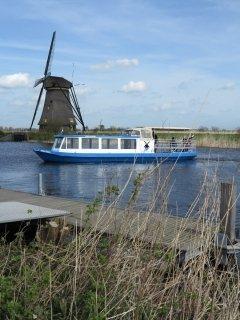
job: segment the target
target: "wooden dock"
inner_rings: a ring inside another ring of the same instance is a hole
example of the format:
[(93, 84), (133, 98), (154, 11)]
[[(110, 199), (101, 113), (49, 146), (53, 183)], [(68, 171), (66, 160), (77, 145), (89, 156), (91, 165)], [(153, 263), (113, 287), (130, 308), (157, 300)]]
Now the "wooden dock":
[(39, 206), (55, 210), (63, 210), (70, 213), (66, 218), (68, 223), (83, 228), (87, 225), (97, 231), (112, 234), (120, 233), (129, 238), (137, 238), (150, 243), (158, 243), (167, 247), (174, 247), (180, 254), (183, 262), (201, 254), (205, 238), (199, 221), (192, 219), (172, 216), (168, 216), (145, 212), (138, 213), (133, 211), (117, 209), (113, 207), (98, 207), (96, 211), (89, 214), (89, 205), (81, 201), (51, 196), (41, 196), (29, 193), (15, 191), (4, 189), (0, 189), (0, 202), (7, 202), (11, 201), (16, 202)]
[(18, 142), (27, 141), (29, 140), (29, 136), (28, 132), (22, 131), (18, 132), (13, 132), (3, 136), (0, 138), (0, 142)]

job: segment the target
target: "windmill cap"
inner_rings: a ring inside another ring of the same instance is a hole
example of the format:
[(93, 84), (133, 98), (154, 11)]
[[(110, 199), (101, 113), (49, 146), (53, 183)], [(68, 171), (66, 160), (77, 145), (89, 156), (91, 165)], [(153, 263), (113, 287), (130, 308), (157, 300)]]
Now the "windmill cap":
[(44, 81), (44, 86), (47, 90), (47, 88), (54, 88), (52, 87), (60, 88), (58, 87), (63, 88), (69, 89), (73, 86), (71, 82), (66, 79), (62, 77), (50, 76), (48, 76)]

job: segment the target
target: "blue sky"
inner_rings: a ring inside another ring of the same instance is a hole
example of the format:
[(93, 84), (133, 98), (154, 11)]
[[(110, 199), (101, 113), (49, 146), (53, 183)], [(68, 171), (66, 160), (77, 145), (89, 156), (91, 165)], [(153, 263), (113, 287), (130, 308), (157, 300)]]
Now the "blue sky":
[[(185, 1), (161, 0), (85, 1), (43, 0), (39, 1), (25, 0), (18, 1), (10, 0), (0, 0), (0, 122), (0, 126), (28, 127), (34, 110), (39, 88), (33, 88), (34, 80), (42, 76), (53, 30), (57, 31), (55, 52), (52, 65), (52, 74), (65, 77), (75, 83), (79, 101), (85, 122), (90, 128), (97, 125), (101, 122), (107, 126), (169, 125), (197, 127), (202, 126), (218, 126), (222, 128), (235, 128), (240, 126), (240, 115), (239, 111), (240, 95), (240, 0), (193, 0)], [(41, 113), (41, 107), (35, 122), (35, 127)]]

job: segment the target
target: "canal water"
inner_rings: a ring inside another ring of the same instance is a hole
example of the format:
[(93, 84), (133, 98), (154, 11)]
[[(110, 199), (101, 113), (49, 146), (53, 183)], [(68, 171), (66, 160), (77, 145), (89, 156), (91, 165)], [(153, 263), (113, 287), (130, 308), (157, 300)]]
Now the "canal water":
[[(136, 187), (136, 182), (141, 180), (144, 176), (144, 183), (137, 202), (139, 206), (144, 209), (152, 202), (157, 189), (162, 188), (165, 196), (159, 195), (155, 204), (156, 208), (161, 206), (161, 201), (168, 194), (168, 208), (171, 213), (185, 216), (196, 197), (203, 188), (205, 197), (216, 181), (230, 181), (234, 180), (237, 185), (238, 193), (240, 190), (240, 150), (236, 149), (198, 148), (198, 159), (175, 164), (168, 162), (162, 164), (157, 168), (151, 165), (113, 164), (102, 165), (98, 164), (94, 165), (78, 164), (46, 164), (33, 152), (33, 148), (41, 146), (39, 144), (22, 142), (21, 143), (5, 142), (0, 144), (0, 187), (29, 192), (37, 193), (38, 189), (38, 173), (43, 173), (43, 182), (45, 194), (85, 200), (84, 201), (90, 202), (98, 196), (99, 192), (104, 192), (108, 186), (117, 186), (120, 191), (124, 188), (119, 201), (120, 206), (124, 206), (129, 200)], [(238, 203), (237, 207), (238, 213), (238, 219), (240, 216), (240, 207)], [(194, 210), (197, 211), (197, 204)]]

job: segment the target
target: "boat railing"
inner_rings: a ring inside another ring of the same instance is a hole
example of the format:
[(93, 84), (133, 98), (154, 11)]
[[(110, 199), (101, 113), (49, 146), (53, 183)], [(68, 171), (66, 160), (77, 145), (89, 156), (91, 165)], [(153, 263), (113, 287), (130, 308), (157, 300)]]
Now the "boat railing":
[(195, 151), (196, 149), (196, 142), (194, 139), (184, 138), (182, 139), (175, 139), (177, 140), (169, 139), (159, 140), (155, 140), (155, 152), (180, 152)]

